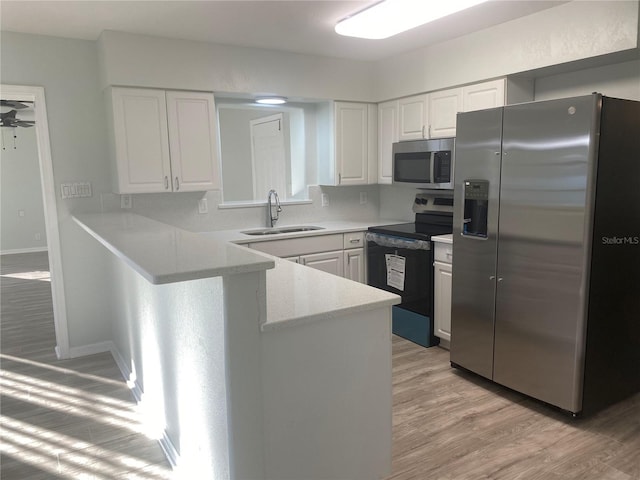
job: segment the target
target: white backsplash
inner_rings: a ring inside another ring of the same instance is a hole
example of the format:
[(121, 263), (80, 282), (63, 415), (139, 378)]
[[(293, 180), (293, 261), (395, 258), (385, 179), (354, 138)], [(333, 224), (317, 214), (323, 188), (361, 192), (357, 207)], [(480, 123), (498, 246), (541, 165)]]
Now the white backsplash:
[[(220, 191), (208, 192), (142, 194), (132, 195), (133, 205), (130, 211), (156, 220), (175, 225), (190, 231), (209, 231), (256, 227), (263, 227), (267, 225), (266, 205), (232, 208), (218, 208), (221, 198)], [(283, 204), (278, 225), (307, 224), (315, 222), (341, 220), (377, 220), (380, 216), (379, 185), (329, 187), (321, 186), (309, 186), (309, 196), (312, 203), (298, 204)], [(198, 211), (198, 201), (206, 197), (208, 205), (208, 213), (202, 215)], [(118, 195), (114, 195), (114, 199), (106, 199), (103, 203), (111, 209), (119, 204)], [(321, 204), (321, 196), (324, 192), (328, 196), (329, 204), (324, 208)], [(360, 192), (365, 192), (367, 199), (365, 204), (360, 203)], [(411, 202), (404, 204), (405, 209), (410, 212)], [(391, 218), (403, 218), (396, 215)]]

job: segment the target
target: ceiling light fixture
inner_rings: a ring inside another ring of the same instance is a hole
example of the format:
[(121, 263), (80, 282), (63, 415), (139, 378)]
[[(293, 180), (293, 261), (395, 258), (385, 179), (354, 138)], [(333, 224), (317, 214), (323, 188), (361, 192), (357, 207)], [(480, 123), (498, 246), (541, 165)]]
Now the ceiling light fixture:
[(272, 97), (261, 97), (256, 99), (256, 103), (267, 105), (276, 105), (285, 104), (287, 101), (286, 97), (274, 96), (270, 96)]
[(342, 20), (335, 27), (335, 32), (341, 35), (370, 39), (383, 39), (457, 12), (487, 1), (487, 0), (385, 0)]

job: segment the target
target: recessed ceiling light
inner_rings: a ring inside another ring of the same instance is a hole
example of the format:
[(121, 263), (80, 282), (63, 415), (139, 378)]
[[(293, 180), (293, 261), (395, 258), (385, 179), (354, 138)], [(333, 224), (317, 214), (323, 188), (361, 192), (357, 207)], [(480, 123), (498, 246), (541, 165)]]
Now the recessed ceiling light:
[(258, 98), (256, 99), (256, 103), (268, 105), (278, 105), (286, 103), (287, 99), (284, 97), (279, 97), (273, 96), (271, 97), (264, 97)]
[(341, 35), (370, 39), (383, 39), (457, 12), (481, 3), (488, 0), (384, 0), (364, 10), (342, 20), (335, 25), (335, 32)]

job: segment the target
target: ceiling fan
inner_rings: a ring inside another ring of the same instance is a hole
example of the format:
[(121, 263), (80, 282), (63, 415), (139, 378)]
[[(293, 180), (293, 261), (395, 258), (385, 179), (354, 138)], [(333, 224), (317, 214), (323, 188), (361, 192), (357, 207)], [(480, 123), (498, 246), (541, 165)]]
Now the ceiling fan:
[(33, 108), (33, 101), (25, 101), (7, 100), (3, 99), (1, 100), (0, 101), (0, 106), (3, 107), (9, 107), (13, 109), (18, 109)]
[[(21, 120), (16, 117), (17, 110), (14, 109), (4, 113), (0, 113), (0, 127), (31, 127), (35, 125), (35, 121), (29, 121)], [(3, 100), (2, 103), (7, 102)]]

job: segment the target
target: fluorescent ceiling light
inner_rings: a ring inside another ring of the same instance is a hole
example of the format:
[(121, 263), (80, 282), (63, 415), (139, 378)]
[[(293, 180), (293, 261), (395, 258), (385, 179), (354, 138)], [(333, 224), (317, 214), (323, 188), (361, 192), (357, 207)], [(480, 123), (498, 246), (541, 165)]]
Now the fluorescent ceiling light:
[(262, 97), (256, 99), (256, 103), (270, 105), (278, 105), (286, 103), (287, 98), (283, 97)]
[(457, 12), (481, 3), (488, 0), (384, 0), (360, 12), (342, 20), (334, 27), (337, 34), (348, 36), (370, 39), (383, 39)]

